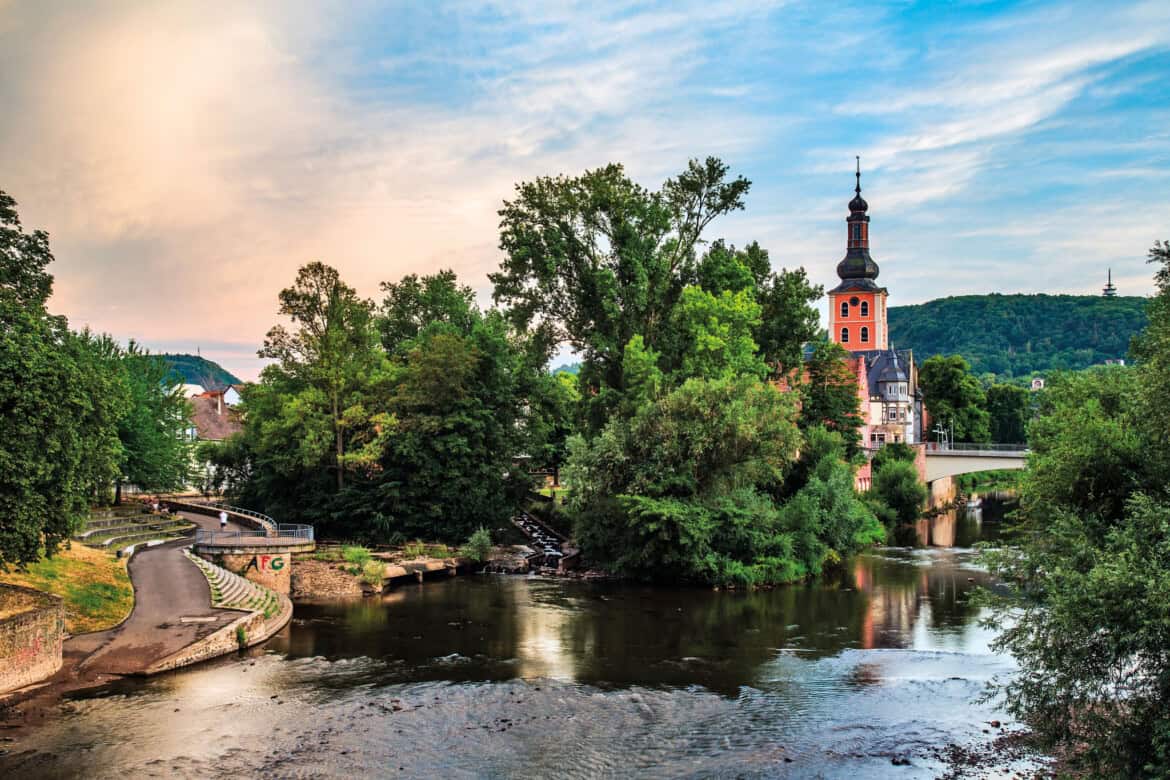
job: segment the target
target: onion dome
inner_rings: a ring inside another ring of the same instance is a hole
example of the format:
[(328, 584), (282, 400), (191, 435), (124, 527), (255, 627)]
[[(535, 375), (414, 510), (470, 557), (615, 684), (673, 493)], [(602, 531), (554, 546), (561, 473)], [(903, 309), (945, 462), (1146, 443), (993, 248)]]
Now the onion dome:
[(879, 274), (879, 267), (869, 254), (868, 224), (870, 219), (866, 213), (869, 205), (861, 195), (859, 157), (858, 159), (856, 177), (855, 197), (849, 202), (850, 216), (846, 219), (848, 227), (847, 253), (837, 266), (837, 274), (843, 283), (836, 290), (856, 290), (879, 289), (873, 281)]

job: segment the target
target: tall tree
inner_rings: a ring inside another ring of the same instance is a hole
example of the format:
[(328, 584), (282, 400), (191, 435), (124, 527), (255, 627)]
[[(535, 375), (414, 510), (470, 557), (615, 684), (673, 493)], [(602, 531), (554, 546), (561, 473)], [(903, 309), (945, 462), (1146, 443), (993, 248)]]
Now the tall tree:
[(778, 376), (801, 365), (804, 344), (817, 340), (821, 333), (819, 314), (814, 304), (824, 295), (824, 287), (810, 283), (803, 267), (790, 271), (783, 268), (778, 274), (771, 274), (757, 291), (757, 299), (762, 308), (760, 322), (756, 332), (756, 338), (764, 359)]
[(43, 554), (51, 555), (71, 533), (99, 491), (110, 485), (121, 453), (115, 426), (126, 405), (125, 391), (88, 334), (70, 334), (65, 318), (51, 315), (45, 307), (52, 290), (52, 277), (45, 268), (53, 261), (46, 232), (23, 232), (12, 198), (0, 190), (0, 443), (0, 568), (34, 562)]
[(1157, 293), (1150, 305), (1150, 325), (1135, 345), (1138, 367), (1105, 367), (1055, 377), (1041, 397), (1038, 415), (1029, 427), (1030, 461), (1022, 482), (1019, 546), (988, 554), (990, 567), (1004, 585), (996, 614), (1001, 630), (995, 648), (1012, 653), (1022, 668), (1000, 687), (1011, 710), (1029, 723), (1042, 740), (1069, 753), (1072, 768), (1092, 777), (1170, 777), (1170, 630), (1170, 503), (1166, 490), (1170, 472), (1165, 391), (1170, 388), (1170, 250), (1160, 241), (1151, 253)]
[(182, 395), (180, 381), (164, 358), (150, 354), (132, 341), (119, 357), (129, 394), (129, 409), (119, 422), (118, 431), (124, 454), (120, 472), (126, 480), (146, 490), (175, 490), (185, 485), (191, 455), (184, 434), (189, 425), (190, 405)]
[(1026, 441), (1026, 426), (1030, 415), (1031, 403), (1031, 393), (1026, 389), (1017, 385), (1001, 384), (994, 384), (986, 390), (986, 399), (991, 440), (1000, 443), (1022, 443)]
[[(375, 348), (375, 337), (372, 325), (372, 303), (359, 297), (355, 290), (342, 282), (336, 270), (319, 261), (300, 268), (294, 286), (281, 290), (279, 313), (291, 319), (297, 329), (290, 331), (278, 324), (268, 332), (259, 356), (277, 360), (279, 370), (315, 391), (327, 414), (334, 454), (332, 467), (338, 491), (344, 487), (346, 467), (346, 429), (369, 421), (355, 395), (372, 374), (377, 373), (381, 355)], [(316, 405), (317, 399), (312, 393), (303, 400), (311, 406)]]
[(385, 297), (378, 311), (377, 324), (383, 347), (391, 354), (397, 353), (408, 340), (416, 338), (421, 330), (431, 323), (442, 322), (451, 324), (457, 331), (465, 334), (470, 332), (478, 316), (474, 292), (470, 287), (458, 284), (454, 271), (448, 269), (422, 277), (411, 273), (396, 283), (384, 282), (381, 287)]
[(582, 381), (597, 383), (593, 389), (621, 389), (623, 352), (632, 337), (641, 335), (649, 349), (660, 349), (671, 323), (671, 314), (686, 285), (695, 281), (696, 249), (710, 223), (719, 216), (743, 208), (743, 198), (751, 184), (743, 177), (727, 180), (728, 167), (714, 157), (701, 162), (694, 159), (680, 175), (667, 181), (658, 192), (650, 192), (629, 179), (621, 165), (613, 164), (573, 177), (540, 178), (518, 185), (516, 197), (502, 208), (500, 245), (506, 255), (499, 272), (491, 274), (495, 300), (505, 305), (513, 322), (522, 329), (533, 328), (549, 350), (557, 343), (568, 343), (583, 359)]
[(805, 366), (806, 377), (800, 383), (801, 411), (800, 424), (803, 431), (819, 426), (840, 436), (850, 457), (857, 454), (861, 445), (860, 432), (862, 423), (858, 379), (857, 375), (848, 365), (849, 353), (837, 343), (825, 341), (816, 345)]
[(969, 364), (959, 355), (944, 356), (936, 355), (923, 362), (919, 372), (919, 383), (923, 391), (926, 407), (932, 419), (947, 428), (953, 428), (955, 442), (986, 442), (990, 440), (989, 416), (987, 411), (985, 394), (976, 377), (971, 374)]

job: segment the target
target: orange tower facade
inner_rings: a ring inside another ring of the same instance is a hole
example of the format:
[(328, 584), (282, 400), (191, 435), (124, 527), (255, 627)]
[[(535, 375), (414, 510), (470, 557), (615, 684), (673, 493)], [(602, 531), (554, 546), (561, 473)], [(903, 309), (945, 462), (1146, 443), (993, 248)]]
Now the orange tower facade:
[(870, 219), (867, 214), (868, 204), (861, 196), (859, 159), (855, 194), (849, 205), (850, 214), (847, 218), (847, 254), (837, 267), (840, 284), (829, 292), (829, 333), (831, 340), (851, 351), (888, 350), (887, 303), (888, 291), (874, 282), (880, 270), (870, 255), (868, 230)]

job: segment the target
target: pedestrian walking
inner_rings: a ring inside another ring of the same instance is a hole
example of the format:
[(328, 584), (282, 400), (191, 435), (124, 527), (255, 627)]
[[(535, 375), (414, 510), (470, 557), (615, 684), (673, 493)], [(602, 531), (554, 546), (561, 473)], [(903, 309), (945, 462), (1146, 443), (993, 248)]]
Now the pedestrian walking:
[(220, 527), (222, 531), (226, 530), (228, 519), (228, 515), (226, 511), (222, 510), (219, 513)]

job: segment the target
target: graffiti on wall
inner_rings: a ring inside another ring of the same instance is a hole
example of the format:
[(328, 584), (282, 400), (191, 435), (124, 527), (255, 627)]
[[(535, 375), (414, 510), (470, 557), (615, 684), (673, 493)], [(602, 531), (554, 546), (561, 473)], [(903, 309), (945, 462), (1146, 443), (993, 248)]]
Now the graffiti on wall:
[(284, 555), (278, 554), (259, 554), (253, 556), (244, 569), (245, 574), (252, 569), (258, 572), (266, 572), (279, 573), (285, 566), (285, 559)]

